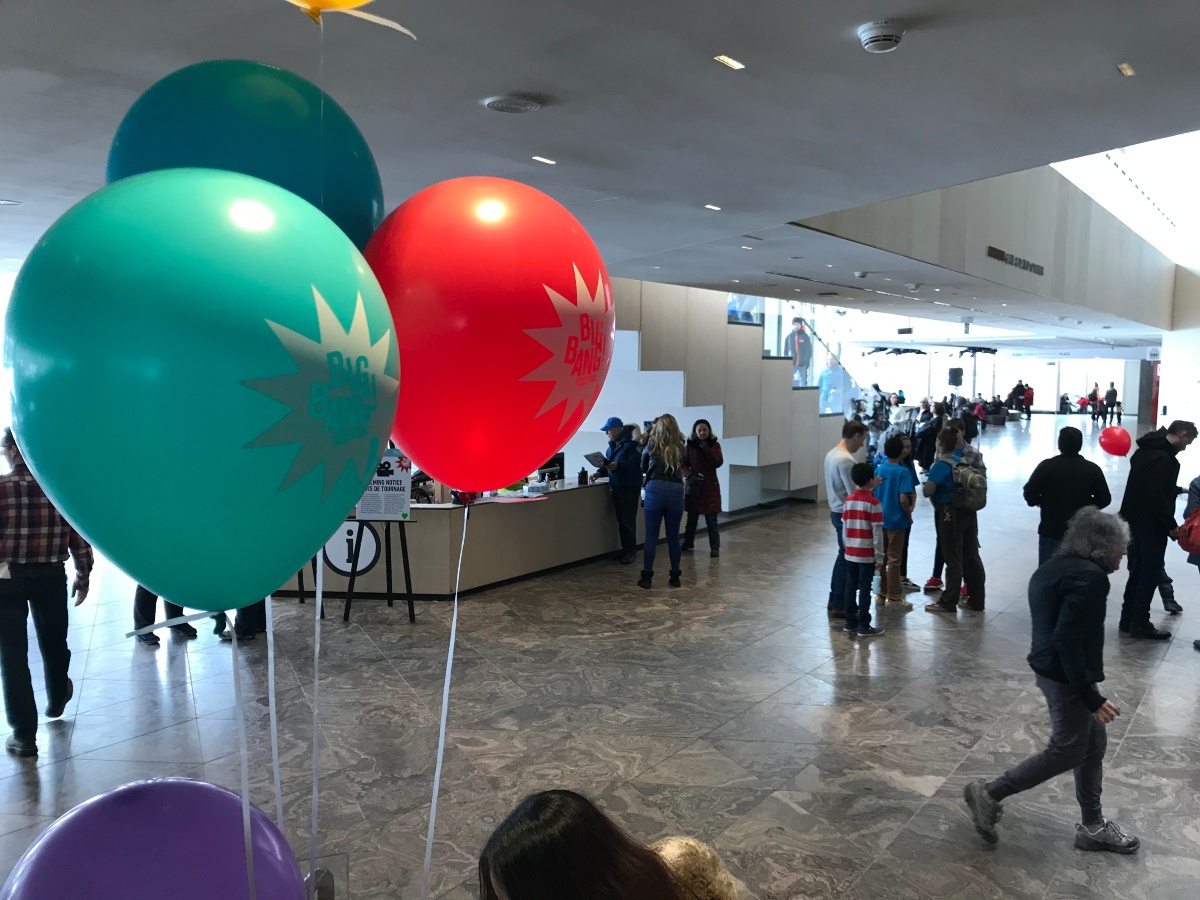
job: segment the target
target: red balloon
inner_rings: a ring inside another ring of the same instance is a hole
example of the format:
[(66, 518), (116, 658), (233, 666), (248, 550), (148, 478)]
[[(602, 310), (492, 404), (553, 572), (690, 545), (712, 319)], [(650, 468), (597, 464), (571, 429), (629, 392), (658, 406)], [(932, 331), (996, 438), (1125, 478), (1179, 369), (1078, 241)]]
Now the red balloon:
[(609, 370), (615, 337), (615, 313), (610, 282), (598, 249), (580, 223), (555, 200), (535, 189), (513, 181), (488, 177), (470, 177), (441, 182), (411, 197), (385, 220), (363, 253), (384, 290), (395, 321), (402, 376), (393, 440), (426, 473), (457, 490), (479, 492), (508, 486), (530, 474), (562, 448), (592, 409)]
[(1111, 426), (1102, 430), (1099, 439), (1099, 443), (1102, 449), (1112, 455), (1119, 456), (1126, 456), (1132, 445), (1132, 440), (1129, 432), (1119, 426)]

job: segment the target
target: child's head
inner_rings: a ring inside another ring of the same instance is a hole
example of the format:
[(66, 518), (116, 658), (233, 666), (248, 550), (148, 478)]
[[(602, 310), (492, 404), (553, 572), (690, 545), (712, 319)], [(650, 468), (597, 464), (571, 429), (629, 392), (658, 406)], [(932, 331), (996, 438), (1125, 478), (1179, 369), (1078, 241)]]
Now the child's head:
[(898, 460), (902, 459), (905, 451), (905, 439), (900, 435), (893, 435), (886, 440), (884, 446), (884, 452), (886, 457), (890, 460)]
[(851, 478), (855, 485), (861, 488), (865, 488), (871, 485), (874, 479), (875, 475), (873, 466), (868, 463), (856, 463), (851, 470)]

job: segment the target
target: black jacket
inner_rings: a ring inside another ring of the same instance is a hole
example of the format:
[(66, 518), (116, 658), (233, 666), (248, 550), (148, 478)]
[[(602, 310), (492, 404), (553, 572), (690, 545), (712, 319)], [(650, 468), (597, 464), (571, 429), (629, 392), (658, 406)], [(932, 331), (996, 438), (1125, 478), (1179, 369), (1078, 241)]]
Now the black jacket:
[(1179, 492), (1176, 483), (1181, 468), (1177, 458), (1178, 448), (1167, 439), (1165, 428), (1145, 435), (1137, 441), (1138, 448), (1131, 458), (1130, 469), (1120, 513), (1134, 531), (1146, 530), (1165, 534), (1176, 527), (1175, 516), (1176, 499)]
[(680, 468), (676, 469), (669, 468), (664, 460), (655, 455), (648, 441), (641, 451), (641, 469), (647, 483), (652, 480), (660, 480), (682, 484), (683, 480), (682, 467), (687, 459), (685, 445), (680, 445), (681, 455)]
[(1036, 467), (1023, 491), (1027, 505), (1041, 507), (1041, 518), (1038, 533), (1044, 537), (1059, 541), (1064, 536), (1069, 519), (1079, 510), (1087, 506), (1094, 506), (1103, 510), (1112, 500), (1103, 472), (1099, 466), (1077, 454), (1064, 454), (1043, 461)]
[(1104, 399), (1106, 406), (1110, 408), (1114, 407), (1118, 398), (1118, 391), (1114, 388), (1110, 388), (1105, 392)]
[(1094, 685), (1104, 680), (1103, 663), (1104, 626), (1110, 579), (1101, 567), (1091, 560), (1069, 555), (1055, 555), (1037, 570), (1030, 580), (1028, 593), (1032, 622), (1031, 651), (1027, 658), (1032, 669), (1044, 677), (1072, 687), (1089, 710), (1095, 712), (1106, 701)]

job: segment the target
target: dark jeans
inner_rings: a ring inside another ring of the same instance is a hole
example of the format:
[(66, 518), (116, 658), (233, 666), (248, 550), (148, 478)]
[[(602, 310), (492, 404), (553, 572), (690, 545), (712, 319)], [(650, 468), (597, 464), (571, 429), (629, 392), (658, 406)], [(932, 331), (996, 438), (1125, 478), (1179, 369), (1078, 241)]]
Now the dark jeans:
[(908, 561), (912, 527), (911, 523), (906, 530), (904, 546), (901, 563), (901, 578), (908, 578)]
[(1168, 537), (1164, 532), (1142, 527), (1133, 529), (1128, 556), (1129, 573), (1120, 616), (1120, 625), (1134, 630), (1150, 626), (1150, 608), (1154, 593), (1163, 575)]
[(875, 571), (874, 563), (862, 563), (854, 561), (846, 561), (846, 572), (844, 582), (844, 598), (845, 624), (847, 628), (862, 632), (871, 627), (872, 582)]
[(946, 578), (941, 602), (952, 609), (957, 605), (961, 586), (966, 583), (970, 609), (981, 610), (985, 607), (985, 573), (979, 552), (977, 515), (975, 511), (954, 507), (947, 504), (937, 506), (939, 543), (946, 561)]
[(844, 541), (842, 521), (842, 513), (831, 511), (831, 522), (837, 536), (838, 553), (832, 570), (828, 609), (844, 611), (845, 607), (845, 585), (847, 569), (847, 564), (844, 555)]
[(622, 553), (632, 555), (636, 552), (636, 521), (641, 492), (640, 484), (615, 488), (611, 491), (619, 533)]
[(1098, 825), (1102, 818), (1101, 802), (1103, 763), (1107, 745), (1106, 727), (1096, 721), (1071, 687), (1035, 674), (1036, 684), (1046, 697), (1051, 720), (1051, 739), (1046, 749), (1009, 770), (987, 786), (988, 793), (998, 801), (1032, 788), (1068, 771), (1074, 770), (1077, 800), (1080, 806), (1084, 825)]
[[(716, 550), (720, 548), (720, 538), (717, 514), (709, 514), (704, 514), (710, 549)], [(694, 545), (700, 514), (688, 512), (685, 528), (684, 545), (690, 547)]]
[(938, 513), (936, 505), (934, 508), (935, 526), (935, 550), (933, 566), (932, 577), (939, 579), (942, 577), (945, 565), (945, 561), (941, 541), (941, 531), (938, 521)]
[(660, 529), (665, 522), (668, 551), (672, 570), (679, 571), (681, 564), (681, 552), (680, 529), (684, 508), (684, 485), (680, 482), (670, 482), (659, 479), (651, 479), (646, 486), (644, 509), (646, 529), (643, 571), (653, 572)]
[(1038, 561), (1039, 567), (1051, 558), (1057, 550), (1061, 542), (1061, 539), (1055, 539), (1046, 537), (1039, 535), (1038, 556)]
[[(156, 621), (156, 615), (158, 596), (138, 584), (135, 594), (134, 605), (134, 626), (135, 630), (147, 627)], [(163, 603), (166, 620), (185, 615), (182, 607), (164, 600)]]
[(47, 694), (51, 705), (59, 704), (66, 695), (71, 654), (67, 644), (68, 612), (65, 567), (61, 564), (11, 564), (11, 578), (0, 580), (0, 668), (8, 722), (16, 739), (32, 743), (36, 737), (38, 714), (28, 663), (27, 616), (32, 611), (34, 627), (43, 662)]

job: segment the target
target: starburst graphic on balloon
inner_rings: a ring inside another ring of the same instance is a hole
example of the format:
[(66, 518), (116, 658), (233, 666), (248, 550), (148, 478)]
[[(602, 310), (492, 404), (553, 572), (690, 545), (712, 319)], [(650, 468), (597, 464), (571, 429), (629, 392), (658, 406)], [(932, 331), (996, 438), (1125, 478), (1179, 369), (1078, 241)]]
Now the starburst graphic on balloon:
[(323, 467), (322, 499), (326, 499), (347, 466), (353, 466), (359, 478), (373, 470), (383, 449), (372, 425), (379, 410), (389, 410), (398, 391), (399, 381), (385, 372), (393, 341), (391, 328), (372, 344), (363, 299), (358, 295), (350, 328), (345, 329), (332, 309), (314, 285), (313, 294), (318, 324), (317, 341), (275, 322), (265, 320), (296, 365), (295, 372), (243, 382), (248, 387), (288, 407), (290, 411), (246, 446), (253, 448), (297, 445), (295, 457), (279, 487), (282, 492), (317, 468)]
[(572, 302), (548, 286), (543, 285), (558, 315), (560, 323), (558, 327), (527, 329), (526, 333), (543, 345), (553, 355), (521, 380), (531, 382), (551, 382), (552, 386), (545, 401), (536, 415), (541, 416), (561, 405), (563, 410), (559, 429), (563, 428), (580, 409), (587, 409), (595, 400), (602, 386), (603, 366), (612, 336), (607, 318), (609, 302), (604, 289), (603, 273), (598, 273), (596, 290), (592, 293), (575, 265), (576, 301)]

